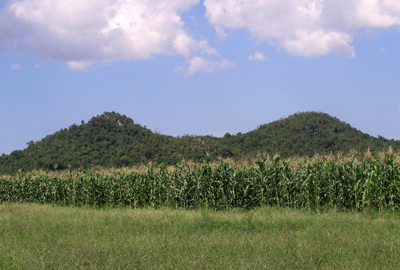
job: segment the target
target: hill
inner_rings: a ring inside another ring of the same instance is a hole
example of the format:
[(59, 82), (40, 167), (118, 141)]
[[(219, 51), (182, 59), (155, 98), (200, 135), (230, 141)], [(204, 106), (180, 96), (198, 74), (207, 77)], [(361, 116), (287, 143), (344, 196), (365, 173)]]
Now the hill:
[(279, 154), (283, 157), (294, 156), (311, 156), (315, 154), (337, 153), (339, 151), (347, 152), (353, 150), (363, 152), (370, 148), (372, 152), (386, 150), (391, 146), (395, 151), (400, 150), (400, 141), (388, 140), (382, 137), (375, 138), (356, 129), (334, 117), (318, 112), (311, 112), (297, 113), (286, 118), (262, 125), (250, 132), (233, 135), (228, 133), (222, 138), (188, 135), (180, 137), (176, 137), (159, 134), (135, 123), (132, 119), (114, 112), (107, 112), (99, 116), (93, 117), (88, 123), (74, 124), (51, 135), (37, 142), (30, 141), (26, 150), (18, 150), (0, 157), (0, 174), (9, 174), (20, 170), (27, 171), (36, 169), (59, 170), (69, 168), (88, 168), (92, 166), (115, 167), (129, 166), (150, 161), (166, 164), (174, 164), (183, 159), (197, 161), (202, 161), (206, 159), (227, 158), (255, 157), (259, 153)]
[(221, 142), (227, 147), (241, 151), (231, 153), (235, 156), (238, 155), (248, 155), (253, 156), (259, 152), (278, 153), (283, 157), (294, 156), (311, 156), (317, 153), (322, 154), (336, 153), (340, 151), (346, 153), (352, 150), (359, 152), (365, 152), (369, 147), (372, 152), (376, 152), (386, 150), (391, 146), (394, 150), (400, 150), (400, 141), (388, 140), (382, 136), (374, 137), (360, 131), (350, 125), (340, 120), (325, 113), (315, 112), (305, 112), (292, 114), (287, 118), (278, 120), (261, 126), (254, 130), (244, 134), (238, 134), (235, 136), (225, 135)]

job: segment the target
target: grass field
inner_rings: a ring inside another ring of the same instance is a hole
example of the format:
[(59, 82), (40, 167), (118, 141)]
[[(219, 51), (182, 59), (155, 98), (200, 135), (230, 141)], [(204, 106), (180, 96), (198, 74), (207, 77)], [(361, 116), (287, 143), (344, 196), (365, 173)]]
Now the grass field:
[(327, 211), (320, 213), (301, 210), (272, 207), (257, 208), (250, 211), (236, 210), (218, 212), (210, 210), (136, 209), (121, 208), (113, 209), (98, 209), (29, 204), (0, 204), (0, 269), (400, 269), (400, 212), (390, 212), (364, 211), (364, 213)]

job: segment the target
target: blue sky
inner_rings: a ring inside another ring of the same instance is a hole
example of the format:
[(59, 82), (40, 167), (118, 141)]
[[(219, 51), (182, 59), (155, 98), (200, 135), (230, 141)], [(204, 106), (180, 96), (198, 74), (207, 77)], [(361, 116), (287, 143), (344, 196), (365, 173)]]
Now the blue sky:
[(247, 132), (261, 125), (300, 111), (321, 111), (336, 117), (371, 135), (400, 139), (400, 27), (400, 4), (393, 0), (350, 0), (345, 2), (330, 0), (293, 0), (289, 1), (267, 0), (242, 1), (236, 0), (134, 0), (66, 1), (52, 0), (0, 0), (0, 127), (0, 154), (25, 148), (28, 141), (37, 141), (49, 134), (107, 111), (115, 111), (130, 117), (137, 123), (173, 136), (188, 134), (221, 136), (226, 132)]

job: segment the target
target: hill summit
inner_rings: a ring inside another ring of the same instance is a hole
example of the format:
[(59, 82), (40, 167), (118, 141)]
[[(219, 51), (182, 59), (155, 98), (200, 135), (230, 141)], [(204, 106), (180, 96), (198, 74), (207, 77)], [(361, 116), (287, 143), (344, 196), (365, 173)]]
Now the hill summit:
[(395, 151), (400, 150), (400, 141), (388, 140), (380, 136), (375, 138), (352, 127), (348, 124), (325, 113), (317, 112), (307, 112), (297, 113), (270, 123), (261, 125), (252, 131), (233, 135), (226, 133), (224, 137), (217, 138), (210, 135), (204, 136), (187, 135), (180, 137), (169, 136), (160, 134), (135, 123), (132, 119), (115, 112), (106, 112), (95, 117), (85, 124), (83, 120), (80, 125), (74, 124), (51, 135), (37, 142), (30, 141), (26, 150), (18, 150), (0, 157), (0, 174), (9, 174), (20, 170), (27, 171), (35, 169), (57, 170), (70, 168), (88, 168), (92, 166), (113, 167), (120, 167), (149, 162), (168, 164), (175, 164), (183, 159), (196, 161), (211, 160), (219, 157), (228, 158), (256, 157), (260, 153), (279, 154), (283, 157), (295, 156), (311, 156), (315, 154), (321, 154), (355, 151), (364, 152), (369, 148), (373, 152), (386, 150), (391, 146)]

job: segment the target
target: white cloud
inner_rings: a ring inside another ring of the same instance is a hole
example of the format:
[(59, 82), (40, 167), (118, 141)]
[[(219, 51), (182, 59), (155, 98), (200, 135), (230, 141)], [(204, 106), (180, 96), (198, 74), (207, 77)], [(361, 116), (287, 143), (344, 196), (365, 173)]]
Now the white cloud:
[(355, 57), (354, 47), (350, 46), (352, 41), (350, 36), (341, 33), (333, 32), (327, 33), (320, 31), (309, 32), (303, 29), (297, 29), (295, 35), (296, 33), (296, 38), (292, 40), (287, 40), (284, 44), (284, 46), (289, 53), (296, 55), (301, 55), (309, 57), (315, 57), (325, 55), (329, 53), (335, 53), (349, 56), (350, 57)]
[(247, 58), (250, 60), (260, 60), (258, 61), (269, 60), (267, 59), (266, 59), (264, 55), (261, 53), (256, 53), (253, 55), (251, 55)]
[(22, 69), (22, 66), (19, 64), (10, 64), (10, 68), (11, 70), (15, 70), (18, 71)]
[(329, 0), (289, 0), (285, 1), (279, 0), (254, 0), (250, 1), (236, 0), (203, 0), (206, 8), (206, 15), (210, 23), (215, 27), (218, 34), (227, 29), (247, 29), (260, 41), (266, 41), (291, 54), (314, 57), (330, 54), (334, 54), (354, 57), (355, 53), (352, 42), (354, 35), (360, 31), (377, 28), (387, 28), (400, 25), (400, 2), (396, 0), (349, 0), (345, 1)]
[(41, 68), (41, 65), (40, 64), (36, 64), (35, 63), (34, 68), (37, 69)]
[(213, 72), (218, 69), (232, 68), (236, 66), (236, 65), (229, 61), (225, 59), (214, 61), (206, 59), (196, 56), (192, 57), (194, 58), (189, 59), (183, 67), (176, 68), (175, 71), (178, 72), (185, 72), (189, 75), (190, 75), (197, 72), (206, 72), (210, 73)]
[(223, 28), (219, 27), (220, 26), (215, 26), (215, 31), (216, 29), (217, 35), (218, 35), (220, 39), (224, 39), (228, 36), (227, 35)]
[(69, 61), (67, 64), (71, 69), (82, 70), (87, 68), (93, 64), (91, 62), (77, 61)]
[(0, 52), (15, 50), (30, 54), (41, 59), (64, 62), (72, 69), (83, 69), (98, 61), (111, 61), (123, 59), (146, 59), (158, 54), (181, 55), (187, 60), (197, 54), (218, 56), (216, 50), (210, 47), (205, 39), (197, 40), (184, 30), (184, 24), (181, 19), (181, 14), (200, 2), (200, 0), (95, 0), (14, 0), (4, 9), (0, 10)]
[[(195, 70), (208, 72), (220, 68), (231, 67), (232, 63), (222, 58), (214, 48), (210, 47), (206, 39), (193, 37), (186, 29), (181, 17), (183, 13), (202, 1), (199, 0), (75, 0), (9, 0), (5, 8), (0, 9), (0, 53), (15, 51), (26, 53), (45, 60), (64, 62), (72, 69), (84, 69), (96, 62), (132, 59), (144, 59), (159, 55), (179, 55), (183, 57), (190, 74)], [(311, 57), (333, 54), (354, 57), (353, 37), (359, 32), (373, 29), (386, 28), (400, 25), (400, 0), (284, 0), (203, 0), (206, 10), (206, 16), (221, 39), (226, 38), (230, 29), (247, 29), (260, 42), (265, 41), (290, 54)], [(214, 62), (211, 58), (219, 58)]]

